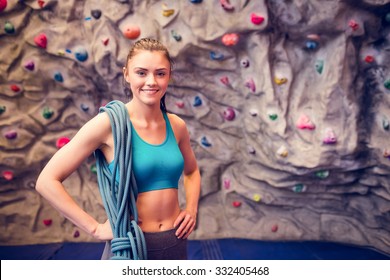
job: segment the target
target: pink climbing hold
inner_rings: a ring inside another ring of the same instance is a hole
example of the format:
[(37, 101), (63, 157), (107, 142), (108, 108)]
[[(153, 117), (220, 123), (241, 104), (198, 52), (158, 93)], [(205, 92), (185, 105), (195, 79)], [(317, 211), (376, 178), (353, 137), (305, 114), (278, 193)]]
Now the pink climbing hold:
[(228, 33), (230, 34), (225, 34), (222, 38), (222, 43), (226, 46), (233, 46), (237, 44), (239, 40), (239, 35), (236, 33)]
[(177, 107), (181, 109), (184, 108), (185, 104), (183, 101), (177, 101), (175, 104)]
[(2, 174), (3, 178), (8, 181), (11, 181), (14, 177), (14, 173), (12, 171), (6, 170), (7, 171), (3, 171)]
[(57, 148), (59, 149), (63, 147), (65, 145), (70, 141), (70, 139), (66, 137), (62, 137), (58, 139), (56, 143)]
[(264, 17), (261, 16), (255, 13), (252, 13), (251, 16), (251, 22), (256, 25), (259, 25), (263, 23), (264, 21)]
[(359, 28), (359, 24), (354, 20), (350, 20), (348, 25), (349, 25), (350, 28), (354, 31), (355, 31)]
[(278, 224), (277, 226), (276, 224), (272, 226), (271, 231), (273, 232), (277, 232), (278, 230)]
[(4, 11), (6, 9), (7, 5), (7, 0), (0, 0), (0, 12)]
[(337, 142), (337, 138), (333, 130), (329, 128), (328, 127), (325, 131), (325, 136), (323, 140), (323, 143), (326, 144), (335, 144)]
[(225, 120), (231, 121), (235, 119), (235, 112), (233, 108), (231, 107), (229, 107), (224, 110), (223, 115)]
[(35, 44), (39, 47), (45, 49), (46, 49), (47, 45), (47, 37), (44, 33), (40, 33), (42, 34), (37, 35), (34, 39)]
[(226, 189), (230, 189), (231, 182), (230, 179), (225, 178), (223, 181), (224, 188)]
[(227, 76), (224, 76), (220, 78), (221, 83), (225, 85), (229, 85), (230, 84), (229, 79)]
[(16, 139), (18, 134), (16, 130), (11, 130), (7, 132), (4, 135), (6, 139), (11, 140)]
[(251, 78), (249, 79), (245, 82), (245, 86), (250, 89), (253, 94), (256, 90), (256, 87), (253, 79)]
[(220, 4), (224, 10), (228, 11), (232, 11), (234, 10), (234, 6), (232, 4), (231, 5), (229, 0), (228, 0), (220, 0)]
[(238, 201), (234, 201), (232, 204), (235, 208), (236, 206), (236, 208), (241, 206), (242, 204), (242, 203)]
[(306, 129), (313, 130), (315, 129), (315, 125), (313, 124), (309, 118), (309, 117), (304, 114), (302, 115), (301, 115), (297, 122), (297, 127), (300, 129)]
[(43, 223), (45, 226), (49, 226), (52, 225), (52, 219), (45, 219), (44, 218)]

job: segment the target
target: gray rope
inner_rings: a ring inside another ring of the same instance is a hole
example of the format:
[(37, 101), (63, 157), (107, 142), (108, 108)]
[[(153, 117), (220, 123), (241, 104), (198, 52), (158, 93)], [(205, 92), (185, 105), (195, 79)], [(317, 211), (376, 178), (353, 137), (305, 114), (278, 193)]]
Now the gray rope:
[[(115, 255), (110, 259), (120, 259), (143, 260), (147, 258), (145, 237), (142, 231), (137, 224), (138, 220), (138, 214), (136, 206), (136, 201), (138, 193), (138, 189), (132, 169), (131, 129), (131, 124), (126, 107), (121, 101), (116, 100), (108, 103), (106, 106), (99, 109), (99, 113), (106, 112), (110, 119), (114, 143), (114, 157), (113, 170), (112, 175), (109, 169), (103, 153), (99, 150), (95, 151), (97, 174), (99, 188), (107, 215), (110, 222), (113, 233), (113, 238), (111, 242), (112, 252)], [(119, 184), (115, 180), (117, 172), (119, 172)]]

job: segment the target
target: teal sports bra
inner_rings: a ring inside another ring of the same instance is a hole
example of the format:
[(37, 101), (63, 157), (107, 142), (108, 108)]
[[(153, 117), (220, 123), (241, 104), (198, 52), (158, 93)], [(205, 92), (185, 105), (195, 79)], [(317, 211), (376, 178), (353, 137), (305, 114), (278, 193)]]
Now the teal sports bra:
[[(132, 167), (137, 184), (139, 193), (170, 188), (178, 188), (178, 182), (183, 171), (184, 167), (184, 160), (178, 145), (170, 123), (167, 114), (163, 113), (166, 125), (166, 137), (163, 143), (156, 145), (150, 144), (146, 142), (140, 137), (132, 125)], [(113, 165), (114, 161), (108, 164), (109, 171), (113, 172)], [(119, 172), (116, 172), (116, 176), (115, 180), (119, 183)]]

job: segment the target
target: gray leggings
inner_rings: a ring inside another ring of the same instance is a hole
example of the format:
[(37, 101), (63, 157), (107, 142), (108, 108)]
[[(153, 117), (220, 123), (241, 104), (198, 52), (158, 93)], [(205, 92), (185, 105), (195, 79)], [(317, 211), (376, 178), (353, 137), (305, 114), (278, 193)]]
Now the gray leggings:
[[(147, 260), (187, 260), (187, 239), (178, 239), (175, 234), (176, 229), (171, 229), (171, 230), (159, 232), (145, 232), (144, 235), (147, 247)], [(107, 240), (101, 259), (104, 260), (110, 259), (113, 255), (111, 251), (111, 243)]]

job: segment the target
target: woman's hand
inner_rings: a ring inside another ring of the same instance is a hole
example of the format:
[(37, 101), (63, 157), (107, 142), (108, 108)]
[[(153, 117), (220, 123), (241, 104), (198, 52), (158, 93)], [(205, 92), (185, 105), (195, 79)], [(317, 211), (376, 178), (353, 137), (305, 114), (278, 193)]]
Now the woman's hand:
[(186, 209), (182, 210), (176, 219), (174, 223), (174, 228), (175, 228), (179, 225), (180, 225), (176, 231), (176, 235), (178, 238), (182, 238), (186, 239), (191, 234), (195, 227), (196, 223), (196, 214)]
[(93, 235), (93, 237), (99, 240), (106, 241), (108, 241), (113, 239), (113, 235), (111, 227), (109, 220), (108, 220), (103, 224), (98, 224), (95, 230), (92, 235)]

